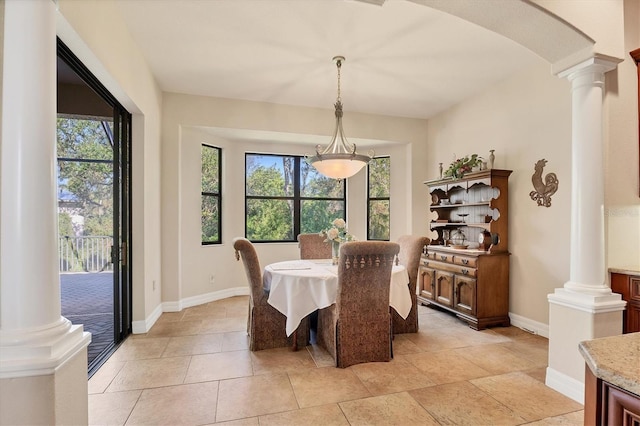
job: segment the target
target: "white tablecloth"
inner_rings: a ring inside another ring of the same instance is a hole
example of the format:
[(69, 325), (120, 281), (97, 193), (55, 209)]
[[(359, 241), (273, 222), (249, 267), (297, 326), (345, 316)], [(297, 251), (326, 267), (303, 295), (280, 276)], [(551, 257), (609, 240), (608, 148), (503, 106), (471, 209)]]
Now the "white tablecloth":
[[(318, 309), (327, 307), (336, 302), (338, 283), (337, 266), (331, 265), (331, 260), (297, 260), (274, 263), (266, 266), (264, 271), (263, 278), (265, 290), (269, 291), (268, 303), (273, 306), (287, 317), (286, 326), (286, 335), (291, 335), (298, 326), (303, 318)], [(404, 318), (408, 317), (412, 304), (411, 296), (407, 285), (409, 281), (408, 273), (403, 265), (393, 266), (390, 288), (390, 305)]]

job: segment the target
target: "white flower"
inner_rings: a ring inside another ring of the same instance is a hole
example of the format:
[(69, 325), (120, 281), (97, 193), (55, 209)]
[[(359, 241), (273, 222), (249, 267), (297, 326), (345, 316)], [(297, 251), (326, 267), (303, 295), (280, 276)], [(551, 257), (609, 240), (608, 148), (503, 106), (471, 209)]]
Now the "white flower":
[(339, 233), (338, 229), (334, 228), (330, 228), (326, 233), (327, 235), (327, 239), (330, 240), (335, 240), (338, 238), (339, 234)]
[(341, 229), (346, 227), (346, 222), (341, 218), (336, 218), (332, 223), (335, 227)]

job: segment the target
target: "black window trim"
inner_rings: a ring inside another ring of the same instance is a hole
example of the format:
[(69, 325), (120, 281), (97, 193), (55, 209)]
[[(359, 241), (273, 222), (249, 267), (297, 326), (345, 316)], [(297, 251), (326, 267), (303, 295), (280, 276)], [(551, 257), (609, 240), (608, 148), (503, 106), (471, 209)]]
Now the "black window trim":
[[(369, 225), (370, 227), (370, 210), (371, 212), (370, 205), (371, 201), (388, 201), (390, 207), (391, 188), (388, 189), (389, 196), (385, 197), (371, 197), (370, 184), (370, 164), (367, 164), (367, 199), (366, 208), (367, 212), (366, 231), (367, 240), (374, 241), (389, 241), (390, 239), (381, 240), (375, 239), (375, 240), (370, 238)], [(372, 161), (379, 159), (388, 158), (390, 162), (390, 155), (386, 155), (384, 156), (380, 156), (374, 157)], [(389, 211), (389, 234), (390, 232), (390, 213)]]
[[(218, 155), (218, 192), (203, 191), (201, 186), (201, 197), (212, 197), (217, 198), (218, 208), (218, 237), (217, 241), (202, 241), (202, 231), (201, 234), (201, 245), (205, 246), (222, 244), (222, 173), (222, 148), (212, 145), (206, 143), (202, 143), (201, 146), (216, 150)], [(202, 218), (202, 205), (201, 207), (201, 220)], [(201, 205), (202, 203), (202, 198), (201, 199)]]
[[(297, 242), (297, 236), (301, 231), (301, 202), (306, 200), (317, 201), (344, 201), (344, 210), (343, 219), (346, 220), (347, 204), (347, 193), (346, 180), (342, 180), (343, 190), (343, 198), (327, 197), (304, 197), (300, 196), (300, 168), (303, 160), (305, 162), (305, 157), (301, 155), (252, 152), (245, 152), (244, 184), (245, 198), (245, 218), (244, 223), (245, 227), (244, 234), (247, 239), (247, 222), (248, 200), (255, 199), (292, 200), (294, 205), (293, 212), (293, 239), (289, 240), (249, 240), (253, 243), (286, 243)], [(246, 182), (247, 176), (247, 156), (291, 157), (294, 159), (293, 196), (262, 196), (248, 195)]]

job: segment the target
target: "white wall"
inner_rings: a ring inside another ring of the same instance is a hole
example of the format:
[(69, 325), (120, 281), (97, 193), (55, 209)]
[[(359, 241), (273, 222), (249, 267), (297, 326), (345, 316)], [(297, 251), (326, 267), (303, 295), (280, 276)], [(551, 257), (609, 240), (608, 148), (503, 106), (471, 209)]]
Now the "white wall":
[[(548, 309), (547, 294), (552, 293), (554, 288), (561, 287), (569, 277), (569, 254), (571, 166), (571, 98), (569, 82), (551, 75), (548, 62), (540, 60), (536, 65), (498, 84), (486, 91), (429, 120), (428, 135), (430, 161), (427, 166), (433, 178), (437, 175), (437, 162), (443, 162), (445, 170), (455, 152), (456, 157), (476, 153), (487, 159), (490, 149), (495, 149), (495, 168), (513, 170), (509, 180), (509, 193), (510, 279), (510, 312), (541, 324), (548, 324)], [(559, 189), (552, 197), (551, 208), (539, 207), (528, 195), (534, 189), (531, 182), (535, 163), (544, 157), (548, 162), (543, 173), (555, 172), (559, 180)]]
[(608, 266), (614, 267), (640, 270), (640, 185), (638, 169), (640, 167), (638, 137), (638, 106), (637, 67), (628, 52), (640, 48), (640, 1), (626, 0), (625, 5), (624, 31), (625, 35), (624, 51), (624, 60), (616, 70), (607, 75), (606, 94), (606, 103), (607, 119), (605, 123), (606, 137), (605, 165), (606, 171), (606, 192), (605, 197), (608, 226)]
[[(231, 242), (235, 236), (244, 236), (244, 153), (249, 152), (302, 155), (314, 153), (313, 145), (270, 142), (283, 132), (326, 136), (327, 144), (334, 125), (333, 110), (304, 108), (173, 94), (165, 94), (163, 123), (163, 209), (164, 275), (163, 301), (169, 306), (182, 306), (215, 297), (226, 290), (247, 286), (242, 265), (235, 260)], [(423, 157), (412, 155), (424, 151), (426, 132), (425, 120), (372, 116), (345, 112), (345, 132), (352, 141), (358, 138), (382, 140), (386, 142), (374, 147), (376, 155), (390, 155), (392, 167), (391, 196), (391, 238), (395, 239), (403, 233), (426, 233), (426, 223), (423, 219), (426, 206), (426, 190), (421, 183), (424, 179)], [(223, 197), (222, 221), (223, 244), (202, 246), (200, 224), (200, 147), (202, 142), (223, 148)], [(347, 220), (350, 232), (362, 239), (366, 239), (366, 175), (364, 171), (347, 180)], [(297, 243), (262, 243), (256, 245), (262, 264), (299, 257)], [(241, 141), (219, 136), (215, 127), (259, 130), (264, 132), (264, 141)], [(358, 152), (367, 152), (371, 147), (358, 145)], [(209, 275), (215, 275), (214, 285), (210, 284)], [(417, 207), (418, 219), (413, 217)]]
[[(161, 284), (160, 255), (160, 122), (162, 95), (148, 66), (130, 37), (115, 2), (100, 0), (58, 0), (57, 34), (62, 40), (133, 116), (132, 168), (133, 227), (133, 321), (144, 321), (160, 306), (160, 288)], [(153, 290), (153, 281), (157, 283), (157, 291)]]

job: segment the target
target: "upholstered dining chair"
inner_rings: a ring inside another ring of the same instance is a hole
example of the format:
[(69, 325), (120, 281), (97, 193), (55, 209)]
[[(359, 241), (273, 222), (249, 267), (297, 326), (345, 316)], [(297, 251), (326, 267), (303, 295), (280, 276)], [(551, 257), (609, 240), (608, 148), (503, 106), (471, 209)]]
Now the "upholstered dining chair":
[[(286, 337), (286, 316), (267, 303), (268, 293), (264, 290), (263, 283), (262, 271), (255, 247), (248, 239), (239, 237), (233, 240), (233, 246), (235, 250), (236, 260), (242, 260), (250, 288), (249, 313), (247, 329), (250, 339), (249, 350), (255, 351), (280, 347), (292, 346), (292, 337)], [(303, 321), (294, 335), (297, 336), (299, 346), (306, 347), (309, 338), (308, 321)]]
[(332, 249), (331, 244), (325, 241), (325, 237), (317, 233), (306, 233), (297, 235), (298, 244), (300, 251), (300, 259), (332, 259)]
[(344, 368), (358, 363), (391, 361), (392, 348), (389, 300), (391, 275), (395, 257), (399, 251), (399, 244), (392, 242), (363, 241), (342, 243), (338, 265), (338, 291), (335, 304), (320, 310), (318, 317), (318, 331), (317, 342), (333, 356), (337, 367)]
[(398, 238), (397, 242), (400, 246), (400, 250), (398, 256), (398, 263), (406, 267), (409, 277), (409, 283), (408, 285), (412, 300), (412, 305), (411, 310), (407, 318), (403, 319), (395, 310), (391, 309), (393, 334), (413, 333), (417, 333), (419, 326), (418, 322), (417, 301), (416, 289), (418, 272), (421, 256), (425, 246), (430, 243), (430, 239), (422, 236), (407, 235), (403, 235)]

